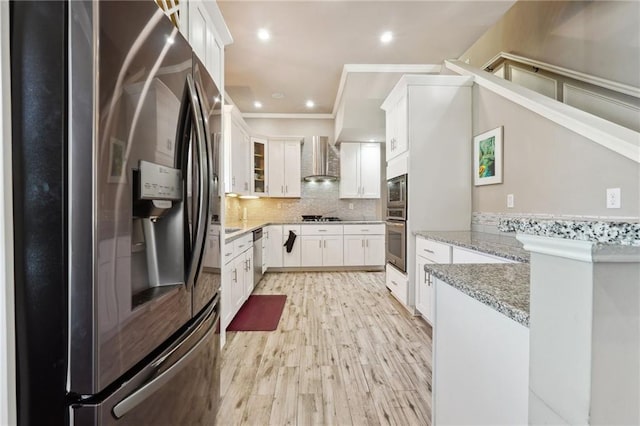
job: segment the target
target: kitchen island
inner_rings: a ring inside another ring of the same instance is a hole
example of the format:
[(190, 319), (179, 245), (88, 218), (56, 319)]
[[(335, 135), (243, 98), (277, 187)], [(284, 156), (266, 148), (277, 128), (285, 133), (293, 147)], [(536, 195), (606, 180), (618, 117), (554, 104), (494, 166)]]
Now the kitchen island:
[[(529, 318), (529, 255), (513, 235), (484, 233), (469, 231), (417, 231), (417, 254), (443, 263), (431, 263), (427, 261), (420, 263), (433, 297), (431, 318), (434, 340), (434, 373), (433, 378), (434, 424), (526, 424), (528, 412)], [(418, 288), (419, 295), (424, 288)]]

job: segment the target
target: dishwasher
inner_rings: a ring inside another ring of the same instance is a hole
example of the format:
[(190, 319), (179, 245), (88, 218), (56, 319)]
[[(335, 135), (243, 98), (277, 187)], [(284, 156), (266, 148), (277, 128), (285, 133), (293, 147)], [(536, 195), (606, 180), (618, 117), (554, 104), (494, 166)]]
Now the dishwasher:
[(263, 275), (262, 266), (262, 246), (263, 230), (264, 229), (260, 228), (253, 231), (253, 265), (254, 283), (255, 287), (261, 279)]

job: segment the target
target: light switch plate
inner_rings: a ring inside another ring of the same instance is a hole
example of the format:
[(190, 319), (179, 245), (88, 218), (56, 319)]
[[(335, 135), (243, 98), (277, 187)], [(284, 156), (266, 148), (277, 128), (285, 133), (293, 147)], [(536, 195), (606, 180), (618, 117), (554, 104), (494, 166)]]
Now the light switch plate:
[(507, 194), (507, 208), (514, 208), (515, 201), (514, 200), (514, 194)]
[(608, 188), (606, 191), (606, 208), (621, 208), (621, 188)]

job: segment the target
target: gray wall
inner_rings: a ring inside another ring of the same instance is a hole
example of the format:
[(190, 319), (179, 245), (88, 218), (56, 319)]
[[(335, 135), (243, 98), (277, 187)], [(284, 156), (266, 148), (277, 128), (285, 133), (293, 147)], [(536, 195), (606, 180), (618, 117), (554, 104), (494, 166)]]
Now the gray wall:
[(501, 51), (519, 55), (637, 87), (640, 87), (640, 1), (518, 1), (503, 17), (500, 21), (489, 30), (462, 55), (461, 60), (469, 59), (471, 65), (480, 67)]
[[(475, 187), (473, 191), (473, 208), (474, 212), (529, 213), (589, 216), (640, 217), (640, 165), (537, 115), (485, 89), (475, 86), (474, 90), (473, 111), (473, 135), (504, 125), (504, 169), (503, 184)], [(460, 58), (479, 68), (501, 51), (508, 52), (638, 87), (640, 82), (640, 2), (576, 1), (519, 1)], [(606, 209), (605, 199), (606, 188), (620, 187), (622, 192), (622, 209)], [(515, 209), (506, 209), (506, 196), (511, 193), (515, 195)]]
[[(640, 165), (593, 142), (475, 84), (473, 102), (473, 135), (504, 125), (504, 161), (503, 184), (473, 187), (473, 212), (544, 213), (570, 215), (640, 217)], [(621, 209), (606, 209), (605, 198), (606, 188), (621, 188)], [(515, 208), (506, 209), (506, 194), (515, 194)]]

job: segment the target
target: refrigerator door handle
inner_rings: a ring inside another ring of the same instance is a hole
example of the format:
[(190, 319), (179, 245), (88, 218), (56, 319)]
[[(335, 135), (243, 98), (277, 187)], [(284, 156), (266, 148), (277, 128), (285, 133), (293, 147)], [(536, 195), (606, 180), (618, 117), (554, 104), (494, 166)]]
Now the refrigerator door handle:
[[(196, 356), (203, 345), (206, 344), (211, 334), (216, 331), (220, 318), (215, 309), (211, 309), (201, 324), (186, 337), (184, 341), (189, 341), (192, 336), (201, 332), (201, 327), (204, 327), (211, 315), (216, 315), (216, 319), (209, 325), (207, 330), (198, 341), (187, 353), (161, 373), (146, 383), (114, 406), (112, 412), (117, 419), (121, 418), (151, 396), (160, 389), (177, 374)], [(163, 370), (163, 365), (168, 357), (180, 347), (173, 350), (159, 361), (156, 370)]]
[(201, 107), (192, 76), (188, 74), (187, 83), (189, 100), (191, 104), (192, 116), (195, 125), (196, 133), (197, 154), (199, 166), (198, 211), (197, 218), (195, 223), (196, 229), (195, 237), (193, 243), (191, 257), (187, 274), (187, 285), (189, 288), (194, 285), (198, 268), (202, 255), (204, 247), (205, 231), (207, 227), (206, 220), (208, 216), (208, 204), (207, 200), (209, 195), (208, 164), (204, 125)]

